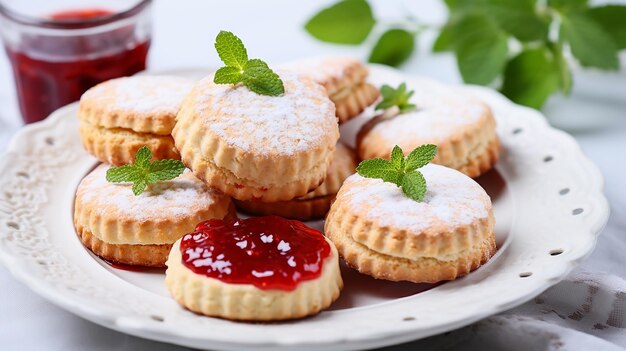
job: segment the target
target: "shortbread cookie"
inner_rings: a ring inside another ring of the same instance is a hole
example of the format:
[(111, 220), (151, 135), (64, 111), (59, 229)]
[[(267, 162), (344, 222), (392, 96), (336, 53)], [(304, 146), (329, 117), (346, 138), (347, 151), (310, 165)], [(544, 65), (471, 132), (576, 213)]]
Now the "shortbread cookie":
[(200, 81), (186, 98), (177, 117), (177, 122), (172, 134), (183, 161), (205, 183), (239, 200), (253, 200), (268, 202), (288, 200), (305, 195), (323, 182), (339, 136), (338, 126), (334, 113), (334, 107), (321, 86), (307, 78), (279, 71), (286, 91), (282, 96), (260, 95), (241, 85), (214, 84), (212, 75)]
[(238, 208), (249, 213), (259, 215), (275, 215), (287, 218), (302, 220), (310, 220), (323, 218), (329, 210), (331, 203), (342, 184), (345, 179), (354, 173), (357, 165), (356, 155), (354, 151), (343, 143), (338, 142), (334, 154), (333, 160), (328, 169), (326, 178), (320, 186), (306, 195), (292, 200), (275, 202), (271, 203), (255, 201), (235, 201)]
[(166, 286), (176, 301), (190, 310), (201, 314), (235, 320), (262, 321), (271, 321), (300, 318), (317, 313), (326, 308), (338, 298), (343, 284), (339, 268), (337, 252), (333, 244), (319, 232), (300, 222), (273, 216), (226, 221), (212, 220), (199, 224), (196, 230), (175, 243), (167, 260)]
[(229, 217), (234, 215), (234, 208), (229, 197), (207, 187), (188, 170), (176, 179), (151, 184), (145, 192), (138, 196), (133, 195), (130, 184), (108, 183), (105, 178), (109, 165), (100, 165), (82, 180), (77, 190), (75, 202), (74, 222), (77, 233), (84, 245), (98, 255), (110, 261), (132, 265), (162, 267), (173, 243), (185, 234), (193, 230), (196, 224), (209, 219)]
[(135, 76), (109, 80), (90, 89), (81, 97), (78, 115), (80, 123), (80, 134), (83, 144), (87, 151), (103, 162), (118, 165), (132, 163), (136, 151), (143, 146), (149, 147), (156, 159), (179, 159), (180, 157), (170, 134), (175, 124), (175, 117), (184, 97), (193, 86), (193, 81), (185, 78), (168, 76)]
[(451, 95), (449, 97), (441, 98), (423, 105), (418, 104), (417, 110), (401, 114), (382, 114), (368, 121), (362, 128), (357, 137), (357, 151), (361, 159), (380, 158), (387, 158), (395, 145), (399, 146), (404, 150), (412, 150), (421, 144), (434, 144), (438, 146), (438, 153), (433, 162), (442, 165), (456, 169), (469, 176), (474, 178), (491, 169), (498, 160), (500, 147), (496, 132), (496, 123), (490, 108), (482, 102), (471, 98)]
[(374, 103), (380, 95), (378, 89), (372, 85), (366, 82), (368, 71), (367, 67), (359, 61), (350, 57), (326, 57), (301, 60), (288, 63), (281, 66), (286, 69), (292, 70), (306, 76), (311, 78), (325, 87), (331, 100), (335, 103), (337, 116), (340, 124), (346, 122), (361, 113), (366, 108)]
[(475, 181), (458, 171), (438, 165), (431, 164), (420, 168), (428, 187), (424, 200), (418, 203), (404, 195), (401, 189), (392, 183), (384, 182), (380, 179), (365, 178), (355, 174), (346, 180), (330, 210), (325, 223), (325, 235), (333, 241), (348, 264), (361, 272), (379, 279), (432, 283), (445, 280), (451, 280), (467, 274), (489, 260), (496, 251), (494, 228), (495, 221), (489, 196)]

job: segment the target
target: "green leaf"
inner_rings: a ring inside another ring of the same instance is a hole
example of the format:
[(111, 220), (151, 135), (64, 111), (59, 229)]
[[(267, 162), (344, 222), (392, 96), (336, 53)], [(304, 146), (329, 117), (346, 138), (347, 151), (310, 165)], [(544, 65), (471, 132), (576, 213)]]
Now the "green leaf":
[(242, 70), (236, 67), (220, 67), (215, 73), (214, 79), (214, 83), (219, 84), (236, 84), (242, 82)]
[(226, 66), (236, 67), (240, 69), (244, 68), (248, 60), (247, 52), (241, 40), (231, 32), (224, 31), (220, 31), (216, 38), (215, 47), (220, 58)]
[(509, 62), (505, 71), (503, 85), (501, 91), (508, 97), (517, 103), (536, 108), (541, 108), (548, 97), (558, 89), (560, 81), (559, 73), (551, 53), (546, 47), (540, 47), (539, 48), (527, 49), (523, 51)]
[(319, 40), (332, 43), (358, 45), (366, 40), (375, 23), (371, 8), (366, 0), (344, 0), (338, 2), (331, 6), (322, 10), (306, 23), (305, 28), (312, 36)]
[(404, 174), (396, 169), (391, 162), (391, 161), (378, 158), (362, 161), (357, 167), (356, 171), (360, 175), (367, 178), (378, 178), (384, 180), (382, 181), (393, 183), (399, 186), (403, 175)]
[(406, 87), (406, 83), (403, 82), (395, 89), (387, 85), (383, 85), (380, 90), (382, 97), (382, 101), (376, 105), (375, 109), (387, 109), (391, 107), (396, 106), (400, 109), (400, 112), (403, 113), (410, 111), (416, 108), (415, 105), (410, 103), (409, 101), (414, 92), (412, 90), (407, 92)]
[(137, 196), (144, 192), (147, 187), (147, 182), (144, 180), (139, 180), (133, 184), (132, 189), (134, 195)]
[(592, 19), (606, 31), (612, 38), (618, 49), (626, 49), (626, 6), (616, 5), (607, 5), (605, 6), (591, 8), (587, 13), (588, 17)]
[(575, 13), (571, 13), (562, 17), (561, 32), (561, 36), (569, 43), (572, 53), (579, 61), (583, 66), (600, 68), (610, 70), (615, 70), (619, 68), (618, 51), (617, 46), (614, 42), (609, 33), (605, 30), (590, 17), (582, 14)]
[(561, 90), (565, 95), (569, 95), (571, 91), (572, 85), (572, 74), (568, 63), (563, 54), (563, 46), (559, 43), (551, 43), (549, 46), (552, 52), (554, 59), (554, 63), (559, 75), (559, 86)]
[(248, 60), (246, 49), (240, 39), (230, 32), (221, 31), (216, 38), (215, 46), (221, 59), (228, 66), (219, 68), (215, 73), (214, 80), (215, 84), (232, 84), (243, 83), (249, 90), (262, 95), (278, 96), (284, 93), (284, 85), (280, 78), (264, 61), (257, 59)]
[(419, 171), (410, 171), (405, 174), (402, 180), (401, 188), (404, 194), (408, 197), (418, 202), (422, 201), (427, 191), (427, 186), (426, 181), (423, 176)]
[(536, 0), (485, 0), (479, 1), (484, 3), (481, 8), (505, 31), (509, 33), (521, 41), (525, 41), (542, 40), (547, 39), (550, 21), (548, 17), (539, 15), (536, 9)]
[(433, 52), (441, 52), (453, 50), (455, 46), (456, 40), (456, 35), (457, 30), (456, 26), (458, 25), (456, 22), (450, 21), (442, 28), (433, 46)]
[(391, 163), (395, 169), (399, 171), (403, 171), (404, 167), (404, 155), (402, 149), (397, 145), (396, 144), (392, 150), (390, 159)]
[(405, 195), (416, 201), (421, 201), (426, 193), (426, 182), (423, 176), (416, 168), (424, 166), (432, 160), (436, 154), (437, 146), (430, 144), (426, 144), (415, 149), (405, 158), (402, 150), (397, 144), (393, 149), (390, 156), (390, 160), (379, 159), (381, 158), (365, 160), (360, 163), (357, 168), (357, 173), (362, 176), (368, 178), (379, 178), (386, 182), (393, 183), (402, 188)]
[(404, 29), (390, 29), (381, 35), (371, 52), (368, 61), (372, 63), (379, 63), (395, 67), (399, 66), (407, 60), (411, 55), (414, 49), (415, 36)]
[(558, 10), (567, 12), (568, 11), (582, 11), (588, 8), (588, 0), (548, 0), (547, 5)]
[(462, 4), (464, 0), (444, 0), (445, 3), (450, 10), (454, 10), (458, 8)]
[(169, 159), (165, 159), (163, 160), (158, 160), (154, 162), (150, 165), (148, 177), (147, 182), (152, 183), (161, 180), (166, 180), (173, 179), (179, 176), (183, 173), (185, 169), (185, 165), (181, 161), (177, 160)]
[(411, 152), (407, 157), (404, 169), (405, 172), (408, 172), (424, 166), (430, 162), (434, 159), (437, 153), (437, 146), (432, 144), (425, 144), (418, 147)]
[[(437, 48), (448, 45), (453, 41), (456, 35), (451, 36), (448, 34), (454, 34), (454, 22), (461, 24), (462, 18), (468, 16), (485, 15), (496, 23), (498, 27), (522, 41), (529, 41), (547, 39), (550, 21), (549, 17), (538, 12), (535, 0), (464, 0), (454, 4), (450, 7), (452, 11), (450, 18), (450, 31), (446, 32), (446, 37), (442, 38), (435, 44)], [(460, 28), (457, 32), (462, 36), (464, 28)]]
[(146, 169), (148, 168), (150, 164), (150, 160), (152, 159), (152, 153), (151, 151), (148, 147), (144, 146), (137, 151), (135, 158), (134, 165), (135, 165), (140, 168)]
[[(450, 51), (456, 50), (460, 44), (468, 40), (468, 34), (470, 39), (476, 28), (482, 27), (475, 24), (490, 21), (486, 16), (465, 11), (458, 11), (460, 12), (451, 14), (449, 20), (441, 31), (433, 46), (433, 51), (437, 52)], [(493, 30), (497, 30), (497, 27), (493, 26)]]
[(258, 94), (274, 96), (278, 96), (284, 93), (284, 86), (282, 81), (278, 75), (268, 67), (266, 63), (257, 59), (249, 60), (242, 75), (243, 82), (250, 90)]
[(106, 179), (108, 182), (112, 182), (116, 183), (121, 182), (132, 182), (136, 180), (141, 178), (141, 174), (137, 170), (134, 165), (124, 165), (122, 166), (109, 168), (106, 173)]
[(434, 51), (455, 50), (460, 72), (465, 82), (485, 85), (494, 80), (502, 71), (506, 62), (508, 51), (508, 37), (497, 25), (493, 20), (482, 14), (468, 12), (460, 17), (453, 18), (446, 26), (435, 43)]
[(457, 61), (461, 75), (466, 83), (486, 85), (492, 82), (502, 71), (506, 63), (508, 51), (508, 38), (504, 33), (498, 32), (476, 32), (476, 35), (460, 44), (456, 52)]
[(106, 180), (110, 182), (133, 182), (132, 190), (135, 195), (139, 195), (147, 188), (148, 184), (163, 180), (174, 179), (183, 173), (185, 169), (185, 165), (179, 160), (158, 160), (151, 163), (152, 154), (148, 148), (144, 146), (137, 151), (134, 163), (116, 167), (112, 167), (107, 170), (106, 176)]

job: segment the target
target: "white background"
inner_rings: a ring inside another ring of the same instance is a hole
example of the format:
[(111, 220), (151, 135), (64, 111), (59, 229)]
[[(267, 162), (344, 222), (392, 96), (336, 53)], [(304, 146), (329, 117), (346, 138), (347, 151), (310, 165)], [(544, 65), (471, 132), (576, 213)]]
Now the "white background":
[[(262, 58), (270, 63), (323, 54), (340, 53), (366, 58), (366, 49), (331, 45), (317, 42), (305, 33), (302, 28), (307, 19), (328, 1), (242, 1), (220, 1), (162, 0), (155, 2), (153, 44), (149, 58), (149, 69), (158, 70), (215, 66), (219, 64), (213, 45), (215, 35), (222, 29), (232, 31), (242, 38), (251, 57)], [(574, 92), (569, 99), (558, 96), (551, 99), (544, 111), (553, 125), (574, 135), (586, 153), (601, 169), (606, 178), (606, 194), (613, 209), (609, 223), (599, 240), (596, 250), (582, 265), (573, 281), (582, 274), (600, 279), (610, 292), (626, 278), (626, 71), (608, 74), (592, 70), (576, 69)], [(176, 347), (139, 339), (108, 330), (74, 316), (50, 304), (13, 279), (4, 268), (0, 266), (0, 350), (168, 350)], [(418, 39), (419, 50), (403, 69), (409, 72), (423, 75), (451, 83), (460, 83), (453, 56), (446, 54), (433, 55), (429, 51), (435, 33), (427, 31)], [(446, 12), (440, 1), (408, 1), (381, 0), (373, 2), (378, 19), (387, 23), (409, 12), (426, 23), (438, 26), (445, 20)], [(0, 151), (4, 150), (12, 134), (20, 127), (21, 120), (18, 112), (10, 67), (5, 55), (0, 53)], [(560, 342), (574, 348), (595, 345), (600, 349), (626, 345), (626, 328), (610, 328), (591, 332), (589, 340), (573, 343), (573, 336), (581, 338), (573, 321), (559, 323), (575, 331), (560, 330)], [(470, 346), (474, 343), (485, 345), (486, 340), (496, 346), (507, 345), (514, 349), (515, 343), (497, 344), (493, 335), (487, 335), (481, 340), (479, 327), (505, 315), (462, 330), (449, 336), (445, 347), (438, 338), (393, 349), (410, 349), (419, 346), (425, 349)], [(566, 282), (548, 292), (546, 296), (567, 294)], [(529, 316), (530, 305), (515, 310), (515, 315)], [(509, 341), (514, 330), (487, 329), (509, 335)], [(538, 344), (541, 349), (554, 349), (555, 343)], [(613, 344), (606, 343), (595, 337), (610, 340)], [(626, 60), (622, 54), (622, 66), (626, 66)]]

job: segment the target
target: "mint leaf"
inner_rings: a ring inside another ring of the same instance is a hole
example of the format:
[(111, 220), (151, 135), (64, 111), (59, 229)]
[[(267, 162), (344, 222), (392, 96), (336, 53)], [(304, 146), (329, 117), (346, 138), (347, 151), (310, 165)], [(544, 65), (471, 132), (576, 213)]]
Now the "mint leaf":
[(404, 169), (405, 172), (408, 172), (424, 166), (430, 162), (435, 158), (437, 151), (437, 146), (432, 144), (425, 144), (420, 146), (415, 149), (406, 157), (406, 161)]
[(521, 41), (529, 41), (547, 39), (550, 21), (547, 15), (540, 14), (537, 8), (537, 0), (465, 0), (461, 1), (448, 2), (448, 5), (451, 11), (451, 20), (458, 20), (458, 18), (468, 16), (485, 15), (496, 23), (500, 29), (512, 35)]
[(461, 75), (466, 83), (485, 85), (494, 80), (502, 71), (506, 63), (508, 51), (508, 36), (500, 30), (494, 22), (485, 16), (478, 15), (474, 15), (465, 19), (461, 27), (465, 33), (462, 40), (456, 48), (456, 55)]
[(226, 66), (218, 69), (215, 73), (213, 81), (217, 84), (235, 84), (242, 83), (251, 91), (261, 95), (278, 96), (284, 93), (284, 86), (282, 81), (278, 75), (263, 61), (259, 59), (248, 59), (247, 52), (241, 40), (233, 34), (229, 32), (221, 31), (216, 38), (215, 46), (219, 56)]
[(181, 162), (177, 160), (167, 159), (154, 161), (149, 168), (148, 183), (152, 183), (161, 180), (166, 180), (173, 179), (179, 176), (183, 173), (185, 169), (185, 165)]
[(148, 185), (160, 181), (174, 179), (183, 173), (185, 169), (184, 164), (178, 160), (158, 160), (151, 163), (152, 153), (148, 147), (144, 146), (136, 152), (134, 163), (116, 167), (109, 168), (106, 173), (106, 180), (113, 183), (124, 182), (133, 183), (132, 190), (135, 195), (139, 195), (145, 191)]
[(409, 58), (414, 50), (415, 38), (413, 34), (403, 29), (390, 29), (381, 35), (371, 52), (368, 61), (372, 63), (379, 63), (395, 67), (399, 66)]
[(405, 174), (402, 180), (401, 187), (404, 194), (408, 197), (418, 202), (422, 201), (427, 191), (427, 186), (426, 181), (423, 176), (421, 172), (417, 171), (410, 171)]
[(501, 91), (508, 97), (517, 103), (536, 108), (540, 108), (544, 104), (548, 97), (558, 89), (560, 82), (559, 74), (556, 68), (554, 60), (550, 51), (544, 47), (528, 49), (523, 51), (509, 62), (505, 71), (503, 85)]
[(257, 59), (253, 59), (248, 62), (242, 75), (242, 81), (251, 91), (263, 95), (278, 96), (284, 93), (284, 88), (283, 83), (279, 76), (269, 68), (265, 62)]
[(457, 41), (457, 31), (458, 21), (450, 20), (441, 30), (433, 46), (432, 50), (435, 52), (441, 52), (453, 50)]
[(626, 49), (626, 6), (616, 5), (607, 5), (605, 6), (590, 8), (586, 15), (593, 20), (605, 30), (612, 38), (618, 49)]
[(403, 173), (397, 170), (389, 160), (386, 160), (377, 158), (362, 161), (357, 167), (356, 171), (360, 175), (367, 178), (377, 178), (381, 179), (386, 182), (394, 183), (399, 186)]
[(548, 37), (549, 24), (550, 22), (548, 17), (539, 15), (536, 8), (536, 0), (484, 0), (476, 2), (483, 3), (481, 9), (490, 17), (505, 31), (509, 33), (521, 41), (543, 40)]
[(214, 45), (220, 58), (225, 65), (235, 67), (243, 70), (248, 60), (247, 52), (241, 40), (231, 32), (224, 31), (220, 31), (216, 38), (215, 45)]
[(396, 170), (401, 171), (404, 169), (404, 155), (402, 150), (397, 144), (392, 150), (390, 160), (393, 166)]
[(561, 90), (565, 95), (569, 95), (571, 91), (572, 85), (572, 74), (569, 65), (567, 61), (563, 55), (563, 49), (561, 43), (550, 43), (549, 46), (552, 52), (554, 59), (554, 64), (557, 70), (559, 77), (559, 86)]
[(144, 146), (137, 151), (135, 158), (134, 165), (135, 165), (141, 168), (148, 168), (150, 164), (150, 161), (152, 157), (152, 153), (150, 149), (148, 147)]
[(565, 39), (569, 43), (572, 53), (583, 66), (600, 68), (610, 70), (615, 70), (619, 68), (619, 63), (617, 54), (618, 50), (617, 46), (607, 32), (589, 16), (577, 13), (570, 13), (562, 17), (561, 32), (561, 37)]
[(396, 106), (399, 108), (401, 113), (404, 113), (415, 109), (417, 107), (415, 105), (410, 103), (409, 101), (414, 92), (413, 90), (407, 91), (406, 83), (403, 82), (395, 89), (387, 85), (383, 85), (380, 89), (382, 97), (382, 101), (376, 105), (375, 110), (383, 109), (387, 109), (391, 107)]
[(305, 29), (314, 37), (319, 40), (332, 43), (345, 44), (359, 44), (365, 41), (376, 22), (373, 16), (371, 8), (367, 1), (363, 0), (344, 0), (338, 2), (331, 6), (322, 10), (308, 21), (305, 25)]
[(125, 165), (113, 168), (109, 168), (106, 173), (106, 180), (109, 182), (132, 182), (141, 177), (140, 173), (137, 172), (135, 166), (131, 165)]
[(357, 168), (357, 173), (363, 177), (370, 178), (377, 178), (381, 179), (385, 182), (389, 182), (395, 184), (402, 189), (403, 193), (408, 197), (416, 201), (421, 201), (426, 193), (426, 182), (422, 174), (416, 169), (429, 163), (435, 157), (437, 150), (437, 146), (430, 144), (426, 144), (415, 149), (405, 158), (402, 150), (398, 145), (394, 146), (390, 156), (390, 160), (379, 159), (371, 159), (362, 161)]
[(133, 183), (132, 190), (133, 194), (136, 196), (140, 195), (142, 193), (146, 190), (148, 184), (147, 183), (145, 180), (140, 180), (138, 181)]
[(556, 9), (562, 11), (581, 11), (585, 10), (588, 6), (588, 0), (548, 0), (548, 6)]
[(242, 81), (242, 70), (236, 67), (220, 67), (215, 73), (214, 82), (218, 84), (236, 84)]

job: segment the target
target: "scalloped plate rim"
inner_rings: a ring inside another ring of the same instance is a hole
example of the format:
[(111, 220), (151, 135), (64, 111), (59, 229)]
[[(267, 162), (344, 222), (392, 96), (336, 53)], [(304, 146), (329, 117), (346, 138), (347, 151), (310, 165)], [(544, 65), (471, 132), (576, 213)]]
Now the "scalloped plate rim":
[[(431, 326), (426, 334), (422, 332), (420, 338), (461, 327), (488, 316), (524, 303), (565, 277), (578, 263), (592, 252), (598, 236), (608, 219), (609, 213), (608, 203), (602, 192), (603, 186), (602, 175), (595, 165), (585, 156), (573, 137), (566, 133), (550, 127), (540, 113), (529, 108), (516, 105), (498, 93), (490, 89), (477, 86), (464, 86), (463, 88), (494, 96), (503, 103), (519, 109), (524, 109), (526, 114), (532, 114), (534, 119), (541, 121), (542, 128), (575, 146), (576, 157), (585, 162), (589, 172), (590, 185), (593, 191), (597, 193), (594, 199), (598, 206), (595, 220), (587, 228), (591, 237), (586, 246), (579, 248), (579, 255), (572, 254), (569, 260), (562, 262), (562, 267), (557, 274), (536, 285), (534, 289), (512, 301), (491, 306), (491, 310), (487, 310), (450, 323)], [(135, 322), (135, 316), (110, 316), (95, 307), (85, 305), (79, 300), (70, 300), (60, 292), (50, 288), (49, 284), (37, 277), (25, 266), (11, 263), (19, 262), (19, 258), (6, 251), (4, 246), (0, 244), (0, 262), (18, 279), (44, 298), (80, 316), (103, 326), (141, 337), (188, 346), (198, 347), (198, 342), (210, 341), (202, 338), (193, 338), (176, 330), (164, 330), (162, 324), (156, 323)], [(254, 347), (261, 349), (274, 346), (285, 347), (296, 345), (318, 349), (350, 349), (378, 347), (417, 339), (413, 331), (402, 331), (374, 332), (368, 337), (359, 336), (355, 339), (347, 335), (324, 344), (297, 341), (281, 340), (261, 344), (244, 340), (233, 343), (232, 337), (219, 340), (211, 339), (211, 347), (222, 347), (226, 349), (234, 349), (238, 347)], [(21, 153), (17, 149), (20, 140), (39, 129), (43, 130), (51, 128), (59, 119), (63, 118), (65, 112), (75, 108), (76, 102), (56, 111), (46, 120), (23, 128), (16, 133), (6, 151), (0, 159), (0, 166), (9, 160), (13, 154), (17, 157)], [(384, 67), (377, 67), (381, 70), (389, 70), (397, 74), (395, 70)], [(393, 338), (391, 344), (388, 338)]]

